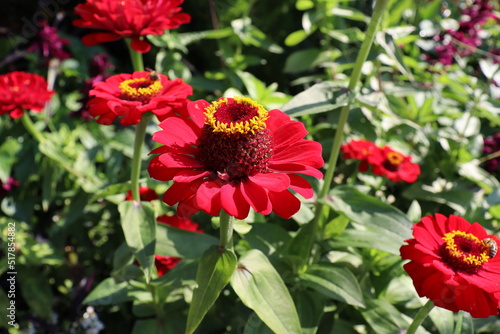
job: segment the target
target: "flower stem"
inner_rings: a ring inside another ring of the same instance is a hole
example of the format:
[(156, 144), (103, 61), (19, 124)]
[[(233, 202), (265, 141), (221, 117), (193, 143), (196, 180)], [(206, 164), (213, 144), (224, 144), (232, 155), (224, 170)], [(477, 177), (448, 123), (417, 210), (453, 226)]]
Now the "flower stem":
[(134, 71), (144, 71), (144, 65), (143, 61), (142, 54), (134, 50), (131, 46), (131, 40), (130, 38), (126, 38), (125, 40), (128, 47)]
[[(377, 0), (374, 9), (372, 17), (367, 29), (364, 40), (361, 47), (347, 87), (349, 91), (354, 91), (361, 76), (362, 67), (366, 60), (370, 51), (378, 26), (385, 11), (385, 8), (389, 0)], [(328, 168), (325, 174), (323, 186), (320, 193), (320, 198), (324, 197), (330, 188), (339, 154), (339, 150), (343, 139), (343, 132), (347, 119), (350, 108), (350, 102), (341, 108), (341, 110), (329, 159), (328, 164)]]
[(152, 115), (151, 113), (144, 113), (141, 120), (136, 126), (134, 143), (132, 164), (131, 175), (131, 186), (132, 196), (134, 201), (140, 201), (139, 184), (139, 179), (141, 171), (142, 155), (142, 147), (144, 142), (146, 131), (147, 126), (150, 119)]
[(434, 306), (434, 302), (433, 304), (432, 300), (428, 300), (426, 304), (422, 307), (416, 315), (408, 329), (406, 333), (407, 334), (414, 334), (418, 328), (422, 323), (424, 320), (428, 315), (433, 308)]
[[(358, 55), (347, 87), (349, 91), (354, 91), (361, 76), (362, 67), (366, 60), (370, 51), (376, 33), (380, 22), (382, 18), (389, 0), (377, 0), (375, 4), (374, 10)], [(347, 122), (348, 114), (351, 106), (350, 103), (342, 107), (339, 118), (328, 162), (328, 168), (325, 174), (323, 185), (318, 197), (321, 199), (325, 197), (330, 189), (338, 158), (341, 144), (343, 140), (343, 136), (344, 128)], [(317, 201), (315, 209), (315, 216), (312, 222), (313, 227), (310, 231), (316, 235), (321, 217), (323, 213), (323, 202)], [(313, 244), (308, 244), (308, 253), (311, 253)], [(316, 238), (309, 238), (313, 243)]]
[(225, 249), (233, 250), (233, 225), (234, 217), (229, 215), (223, 210), (222, 209), (219, 217), (220, 219), (220, 247), (224, 248)]
[(454, 334), (460, 334), (462, 333), (463, 315), (463, 311), (459, 311), (457, 317), (457, 319), (455, 327)]
[(30, 115), (29, 117), (28, 112), (24, 112), (23, 116), (21, 117), (21, 121), (26, 130), (40, 143), (45, 141), (45, 138), (40, 131), (36, 128), (31, 120)]

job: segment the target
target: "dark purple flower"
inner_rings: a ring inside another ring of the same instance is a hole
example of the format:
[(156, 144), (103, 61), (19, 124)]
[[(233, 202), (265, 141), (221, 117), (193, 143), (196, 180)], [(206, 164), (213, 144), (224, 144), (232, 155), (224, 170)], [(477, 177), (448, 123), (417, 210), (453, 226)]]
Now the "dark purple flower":
[[(484, 139), (483, 152), (486, 155), (492, 154), (500, 151), (500, 132), (497, 132), (490, 137)], [(485, 169), (490, 172), (495, 172), (499, 171), (500, 163), (500, 156), (492, 159), (485, 161)]]
[(38, 52), (43, 57), (47, 59), (56, 58), (62, 60), (69, 58), (71, 54), (69, 54), (63, 50), (64, 45), (70, 44), (70, 41), (64, 38), (60, 37), (57, 33), (57, 28), (48, 25), (47, 21), (41, 21), (41, 27), (37, 34), (35, 38), (35, 42), (28, 48), (28, 51), (33, 52)]

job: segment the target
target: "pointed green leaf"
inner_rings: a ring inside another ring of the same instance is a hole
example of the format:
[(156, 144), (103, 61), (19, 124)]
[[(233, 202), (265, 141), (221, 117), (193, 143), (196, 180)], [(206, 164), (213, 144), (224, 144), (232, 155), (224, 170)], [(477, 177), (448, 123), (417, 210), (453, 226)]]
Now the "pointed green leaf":
[(302, 333), (299, 318), (292, 299), (286, 286), (278, 273), (263, 253), (257, 250), (251, 250), (244, 255), (240, 260), (238, 267), (231, 278), (231, 285), (244, 304), (253, 310), (266, 325), (276, 333)]
[(321, 319), (324, 313), (325, 302), (325, 298), (320, 295), (314, 291), (308, 290), (298, 290), (293, 294), (293, 298), (299, 315), (300, 321), (302, 328), (303, 334), (316, 334)]
[(186, 333), (190, 334), (194, 332), (201, 322), (206, 314), (215, 302), (223, 288), (227, 285), (236, 267), (237, 259), (235, 254), (231, 250), (223, 249), (218, 246), (211, 246), (203, 255), (200, 261), (196, 278), (198, 286), (194, 291), (192, 301), (189, 309), (187, 323)]
[(303, 285), (307, 286), (330, 298), (341, 301), (354, 306), (364, 307), (364, 302), (361, 289), (355, 276), (348, 270), (344, 268), (336, 267), (330, 264), (316, 264), (310, 266), (305, 273), (299, 275), (299, 277)]
[(156, 230), (156, 223), (154, 210), (150, 204), (146, 202), (124, 201), (118, 207), (121, 218), (121, 223), (127, 245), (131, 248), (144, 271), (147, 281), (149, 281), (151, 276), (151, 272), (154, 262)]
[(188, 231), (162, 224), (157, 224), (156, 229), (156, 254), (166, 256), (171, 256), (183, 258), (200, 258), (205, 251), (211, 246), (217, 245), (219, 241), (218, 239), (210, 235)]
[(83, 302), (85, 304), (98, 305), (102, 305), (115, 304), (133, 299), (131, 296), (128, 296), (127, 282), (123, 282), (117, 283), (114, 278), (107, 278), (91, 291), (91, 293), (87, 296)]
[(304, 115), (321, 113), (333, 110), (348, 104), (351, 100), (353, 96), (352, 92), (351, 92), (344, 87), (334, 83), (327, 81), (315, 85), (308, 89), (298, 94), (282, 107), (282, 110), (286, 113), (295, 117)]

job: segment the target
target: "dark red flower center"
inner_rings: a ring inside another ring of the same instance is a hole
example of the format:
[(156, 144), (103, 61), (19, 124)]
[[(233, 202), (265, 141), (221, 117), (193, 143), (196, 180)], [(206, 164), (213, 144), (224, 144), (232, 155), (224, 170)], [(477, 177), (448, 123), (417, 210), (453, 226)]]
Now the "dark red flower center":
[(399, 169), (399, 165), (404, 161), (404, 158), (400, 153), (396, 152), (388, 152), (386, 156), (386, 158), (383, 163), (384, 168), (385, 168), (390, 171), (395, 171)]
[(149, 76), (144, 78), (139, 78), (126, 80), (120, 83), (119, 88), (121, 92), (120, 98), (131, 101), (140, 101), (144, 103), (148, 103), (154, 96), (158, 95), (163, 87), (160, 80), (152, 80)]
[(244, 177), (267, 171), (268, 162), (272, 155), (273, 141), (265, 122), (268, 117), (268, 112), (260, 105), (248, 98), (242, 97), (236, 97), (232, 99), (220, 99), (205, 109), (206, 121), (200, 137), (197, 143), (200, 154), (199, 159), (204, 162), (207, 168), (216, 174), (219, 179), (226, 181), (239, 181)]
[(443, 238), (444, 242), (440, 249), (443, 262), (447, 263), (454, 271), (462, 271), (470, 274), (474, 274), (480, 269), (483, 264), (489, 260), (489, 249), (485, 243), (472, 234), (457, 230), (445, 234)]

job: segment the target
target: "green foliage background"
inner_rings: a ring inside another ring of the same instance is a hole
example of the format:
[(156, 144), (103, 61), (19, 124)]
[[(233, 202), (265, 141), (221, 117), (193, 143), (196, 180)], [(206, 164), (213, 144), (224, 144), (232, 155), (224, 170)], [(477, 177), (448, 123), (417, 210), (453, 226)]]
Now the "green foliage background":
[[(60, 34), (71, 41), (68, 50), (72, 56), (57, 68), (56, 93), (47, 116), (30, 113), (37, 127), (45, 130), (47, 140), (38, 145), (17, 121), (5, 116), (0, 117), (0, 181), (12, 176), (21, 183), (0, 200), (0, 231), (5, 231), (9, 222), (17, 223), (17, 316), (21, 330), (10, 329), (11, 334), (32, 327), (39, 333), (85, 333), (79, 322), (87, 304), (93, 305), (107, 333), (182, 333), (186, 328), (190, 305), (194, 299), (209, 312), (203, 319), (189, 320), (200, 323), (196, 333), (400, 333), (423, 305), (403, 267), (398, 248), (411, 236), (411, 224), (429, 213), (457, 214), (472, 222), (478, 221), (493, 234), (499, 231), (500, 187), (498, 176), (483, 169), (483, 139), (500, 130), (500, 101), (493, 82), (500, 82), (499, 65), (487, 61), (483, 55), (490, 48), (500, 48), (499, 25), (486, 26), (489, 37), (481, 49), (450, 67), (432, 66), (424, 59), (422, 23), (441, 29), (443, 7), (450, 11), (449, 18), (458, 19), (458, 4), (452, 1), (391, 0), (367, 61), (364, 65), (358, 93), (345, 90), (374, 5), (370, 0), (291, 0), (275, 1), (253, 0), (187, 0), (182, 6), (192, 17), (192, 22), (162, 36), (149, 36), (155, 48), (145, 56), (145, 65), (174, 78), (183, 78), (195, 91), (191, 99), (213, 100), (223, 95), (247, 95), (270, 109), (279, 108), (307, 126), (309, 138), (320, 142), (327, 162), (341, 107), (352, 102), (344, 140), (364, 138), (411, 155), (423, 172), (414, 184), (393, 183), (381, 177), (358, 173), (355, 163), (340, 158), (333, 187), (325, 200), (324, 214), (311, 257), (304, 259), (303, 239), (313, 215), (314, 201), (304, 201), (301, 211), (290, 220), (256, 214), (236, 224), (235, 248), (238, 259), (216, 253), (218, 220), (200, 212), (192, 217), (207, 233), (197, 234), (158, 225), (156, 232), (156, 253), (184, 258), (169, 274), (146, 283), (144, 273), (134, 263), (133, 252), (123, 244), (132, 226), (122, 228), (124, 216), (135, 217), (128, 224), (175, 211), (158, 200), (137, 212), (123, 201), (129, 180), (134, 133), (132, 128), (100, 125), (70, 115), (81, 108), (80, 90), (89, 75), (89, 58), (98, 53), (109, 53), (117, 73), (133, 71), (123, 41), (87, 48), (79, 40), (85, 32), (72, 26), (74, 1), (60, 6), (62, 17), (49, 17), (60, 27)], [(7, 6), (9, 34), (0, 39), (1, 73), (20, 70), (47, 75), (46, 60), (25, 51), (31, 39), (22, 37), (23, 17), (30, 19), (39, 8), (26, 9), (21, 2)], [(220, 273), (221, 294), (213, 305), (193, 293), (199, 264)], [(417, 333), (452, 333), (458, 316), (443, 309), (434, 309)], [(144, 145), (142, 183), (162, 194), (169, 185), (149, 179), (146, 170), (149, 152), (156, 146), (150, 136), (159, 129), (156, 123), (149, 124)], [(461, 333), (499, 333), (499, 318), (473, 319), (465, 314)], [(256, 271), (250, 280), (242, 269), (231, 276), (237, 261)], [(7, 308), (8, 298), (0, 289), (0, 310)], [(0, 273), (7, 272), (7, 258), (1, 256)], [(0, 326), (8, 327), (5, 317), (0, 317)], [(148, 237), (140, 231), (140, 242)], [(322, 183), (312, 181), (317, 190)]]

